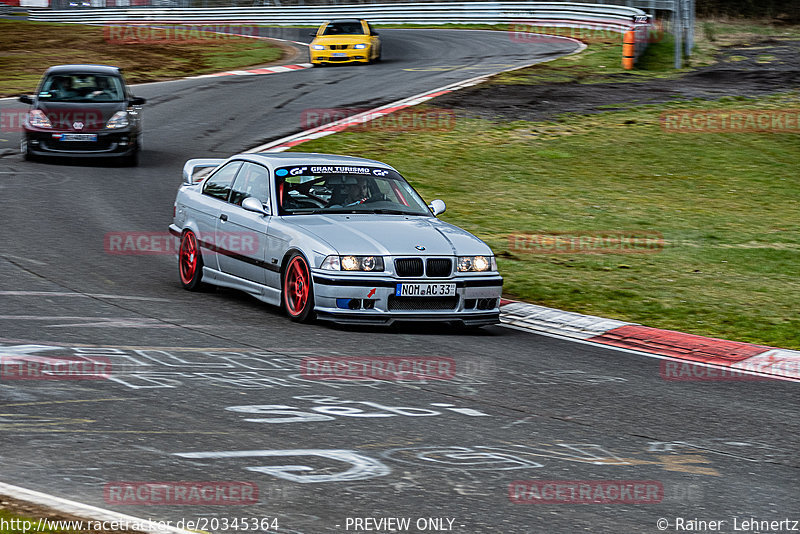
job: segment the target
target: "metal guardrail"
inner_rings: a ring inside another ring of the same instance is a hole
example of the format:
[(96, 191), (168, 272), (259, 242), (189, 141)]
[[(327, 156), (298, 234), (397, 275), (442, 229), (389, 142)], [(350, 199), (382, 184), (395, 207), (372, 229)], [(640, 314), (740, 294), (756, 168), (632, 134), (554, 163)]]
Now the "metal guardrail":
[(638, 17), (645, 17), (646, 13), (640, 9), (624, 6), (576, 3), (514, 2), (439, 2), (433, 3), (373, 4), (322, 6), (262, 6), (242, 8), (110, 8), (32, 12), (31, 20), (51, 22), (82, 23), (146, 22), (240, 22), (283, 25), (315, 25), (334, 18), (365, 18), (376, 24), (405, 24), (482, 23), (497, 24), (533, 20), (538, 24), (561, 23), (584, 27), (592, 25), (614, 31), (623, 32), (632, 29)]
[[(375, 24), (419, 24), (472, 23), (509, 24), (524, 32), (527, 25), (534, 32), (547, 33), (546, 29), (552, 27), (568, 27), (616, 32), (629, 35), (636, 35), (634, 53), (627, 52), (627, 57), (639, 57), (647, 45), (646, 36), (650, 21), (649, 16), (640, 9), (626, 6), (577, 3), (513, 2), (439, 2), (433, 3), (374, 4), (322, 6), (265, 6), (241, 8), (134, 8), (118, 9), (112, 8), (32, 12), (31, 20), (51, 22), (106, 24), (144, 24), (167, 23), (194, 24), (224, 24), (317, 25), (328, 20), (339, 18), (364, 18)], [(632, 68), (632, 59), (626, 59), (624, 68)]]

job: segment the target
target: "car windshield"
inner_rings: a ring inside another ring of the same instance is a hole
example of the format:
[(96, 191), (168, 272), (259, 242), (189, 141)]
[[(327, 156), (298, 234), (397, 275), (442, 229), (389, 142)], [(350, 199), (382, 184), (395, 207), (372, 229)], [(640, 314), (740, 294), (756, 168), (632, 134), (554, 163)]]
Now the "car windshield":
[(118, 76), (97, 74), (53, 74), (46, 78), (39, 89), (38, 98), (43, 101), (64, 102), (118, 102), (124, 100), (124, 90), (122, 81)]
[(324, 30), (323, 35), (364, 35), (364, 31), (361, 22), (355, 21), (350, 22), (337, 22), (329, 23)]
[(336, 166), (317, 166), (309, 165), (278, 168), (275, 172), (280, 214), (287, 215), (318, 213), (371, 213), (430, 216), (431, 212), (416, 191), (395, 171), (374, 167)]

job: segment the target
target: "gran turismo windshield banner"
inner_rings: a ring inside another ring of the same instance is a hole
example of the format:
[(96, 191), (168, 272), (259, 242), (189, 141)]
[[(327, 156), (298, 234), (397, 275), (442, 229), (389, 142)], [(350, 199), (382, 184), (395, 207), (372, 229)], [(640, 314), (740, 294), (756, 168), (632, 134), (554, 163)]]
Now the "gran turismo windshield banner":
[(328, 174), (372, 175), (377, 176), (389, 176), (397, 174), (388, 169), (358, 166), (342, 166), (338, 165), (322, 166), (313, 166), (305, 165), (303, 166), (285, 167), (277, 169), (275, 173), (277, 177), (296, 176), (307, 176), (311, 175), (316, 176)]

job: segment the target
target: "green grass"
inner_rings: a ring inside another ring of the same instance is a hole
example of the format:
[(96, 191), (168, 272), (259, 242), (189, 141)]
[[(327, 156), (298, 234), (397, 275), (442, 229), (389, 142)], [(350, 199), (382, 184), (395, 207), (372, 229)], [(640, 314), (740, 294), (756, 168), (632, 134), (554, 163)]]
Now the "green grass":
[(282, 57), (282, 49), (264, 40), (248, 39), (213, 39), (187, 43), (157, 41), (150, 43), (109, 43), (102, 27), (68, 24), (56, 24), (0, 19), (0, 97), (33, 92), (44, 70), (53, 64), (86, 63), (110, 64), (122, 67), (129, 83), (137, 83), (210, 73), (272, 62)]
[[(570, 115), (548, 122), (497, 122), (475, 119), (459, 119), (455, 130), (447, 132), (346, 132), (305, 143), (294, 150), (349, 154), (378, 159), (397, 166), (426, 199), (444, 198), (450, 206), (443, 218), (480, 236), (497, 252), (506, 296), (548, 306), (715, 337), (800, 349), (800, 320), (798, 316), (800, 248), (800, 178), (797, 173), (800, 139), (797, 134), (677, 134), (661, 129), (660, 114), (667, 109), (800, 109), (800, 93), (795, 92), (758, 99), (728, 97), (715, 102), (696, 101), (644, 106), (586, 116)], [(644, 254), (539, 254), (514, 251), (508, 241), (514, 233), (613, 230), (660, 232), (666, 243), (661, 251)], [(584, 56), (541, 65), (541, 79), (532, 68), (523, 84), (560, 77), (566, 60), (588, 76), (609, 58), (607, 49), (600, 45)], [(519, 74), (511, 73), (496, 78), (507, 80)]]

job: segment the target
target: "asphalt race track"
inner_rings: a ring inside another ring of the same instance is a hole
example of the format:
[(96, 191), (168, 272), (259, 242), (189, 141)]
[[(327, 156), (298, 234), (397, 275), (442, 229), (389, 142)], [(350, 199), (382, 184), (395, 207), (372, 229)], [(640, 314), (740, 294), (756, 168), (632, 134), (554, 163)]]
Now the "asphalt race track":
[[(135, 93), (148, 99), (145, 111), (146, 147), (137, 169), (94, 163), (27, 163), (18, 155), (0, 156), (0, 355), (92, 357), (111, 363), (111, 380), (0, 380), (0, 481), (141, 517), (170, 521), (276, 517), (279, 533), (389, 532), (354, 519), (409, 518), (410, 532), (507, 533), (570, 532), (658, 533), (657, 520), (666, 518), (673, 533), (677, 518), (724, 521), (719, 532), (731, 532), (745, 520), (797, 519), (798, 467), (797, 443), (796, 384), (779, 380), (679, 381), (662, 379), (662, 360), (494, 326), (469, 334), (441, 327), (353, 328), (292, 324), (277, 310), (234, 291), (216, 290), (192, 294), (180, 288), (174, 254), (112, 254), (105, 250), (109, 232), (166, 232), (183, 162), (192, 157), (223, 157), (300, 130), (303, 109), (378, 105), (472, 77), (574, 51), (575, 42), (514, 44), (505, 33), (421, 30), (383, 30), (385, 62), (372, 66), (345, 66), (262, 76), (208, 78), (138, 86)], [(305, 357), (433, 357), (455, 362), (455, 375), (443, 381), (321, 381), (302, 376), (299, 366)], [(156, 505), (119, 503), (112, 492), (124, 482), (204, 482), (238, 481), (259, 489), (255, 505)], [(564, 492), (546, 502), (512, 502), (508, 487), (515, 481), (609, 481), (607, 486), (657, 488), (658, 499), (647, 492), (599, 503), (563, 502)], [(0, 149), (18, 147), (19, 134), (3, 133)]]

